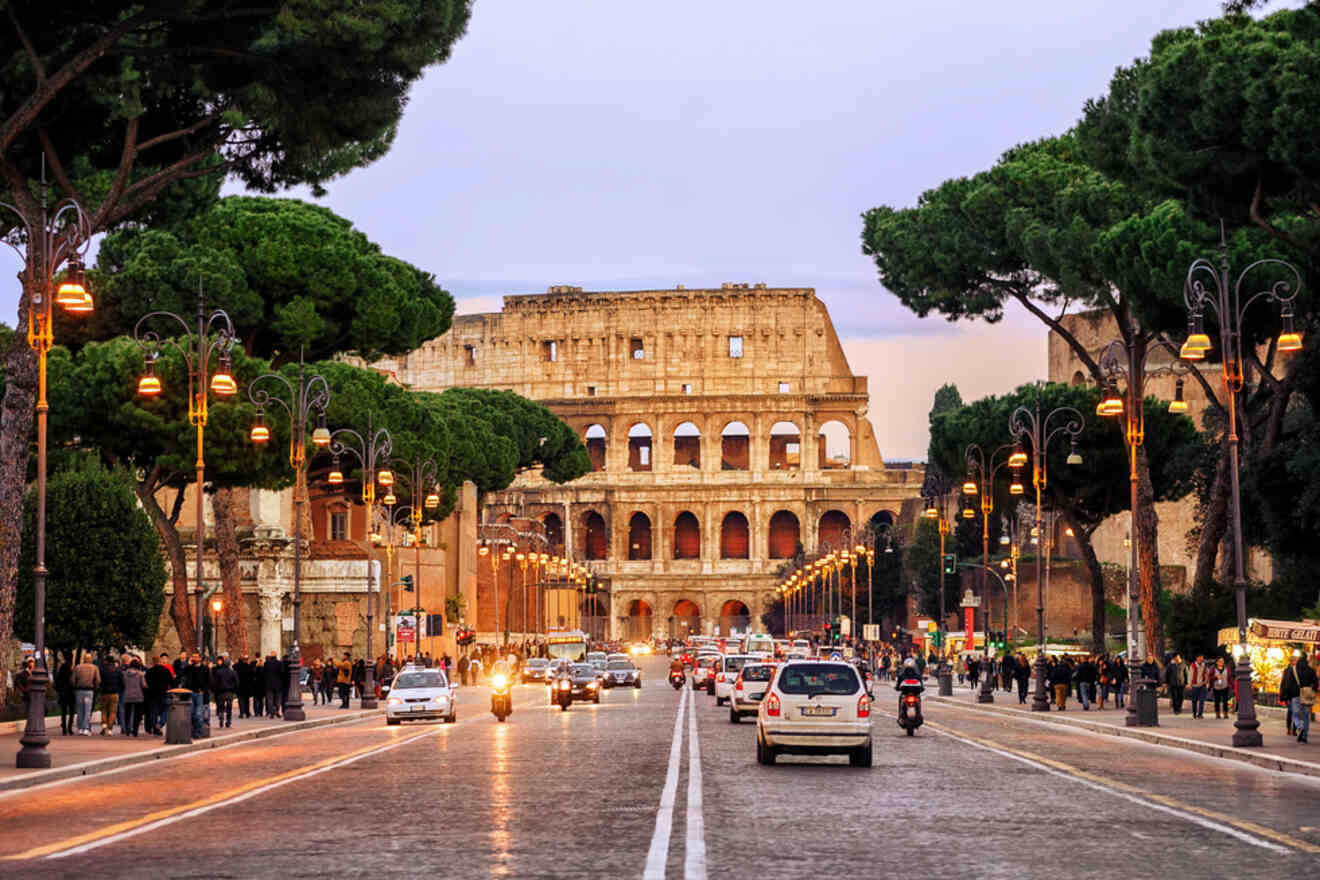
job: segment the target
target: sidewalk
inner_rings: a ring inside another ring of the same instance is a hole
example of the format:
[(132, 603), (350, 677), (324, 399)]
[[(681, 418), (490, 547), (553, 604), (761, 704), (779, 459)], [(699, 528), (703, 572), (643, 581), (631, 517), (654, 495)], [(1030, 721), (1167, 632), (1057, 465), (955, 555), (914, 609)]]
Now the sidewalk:
[[(1159, 700), (1159, 724), (1155, 727), (1126, 727), (1126, 710), (1113, 709), (1111, 701), (1103, 711), (1093, 706), (1085, 712), (1080, 703), (1070, 698), (1066, 711), (1034, 712), (1030, 710), (1031, 690), (1026, 705), (1019, 704), (1016, 694), (996, 689), (993, 704), (978, 704), (977, 693), (955, 683), (953, 697), (939, 697), (935, 686), (928, 687), (925, 697), (932, 704), (950, 704), (1003, 717), (1019, 717), (1024, 727), (1042, 721), (1073, 726), (1104, 734), (1131, 738), (1276, 770), (1320, 777), (1320, 745), (1299, 743), (1286, 734), (1283, 710), (1257, 706), (1257, 714), (1264, 745), (1258, 748), (1235, 748), (1231, 743), (1233, 719), (1216, 719), (1213, 714), (1213, 702), (1207, 704), (1207, 718), (1192, 719), (1190, 701), (1185, 701), (1182, 714), (1174, 715), (1168, 699)], [(1320, 734), (1320, 724), (1313, 722), (1313, 728)]]
[(331, 706), (312, 706), (310, 701), (304, 701), (305, 721), (287, 722), (280, 719), (255, 718), (239, 719), (236, 713), (231, 728), (220, 728), (213, 723), (210, 738), (198, 739), (187, 745), (164, 745), (163, 736), (147, 736), (144, 731), (136, 738), (119, 734), (100, 736), (100, 724), (94, 724), (92, 737), (61, 735), (59, 717), (47, 718), (48, 749), (52, 759), (52, 768), (42, 770), (21, 770), (14, 767), (14, 758), (21, 746), (19, 739), (22, 733), (5, 731), (0, 741), (0, 791), (27, 787), (61, 779), (92, 774), (205, 749), (213, 749), (243, 741), (269, 737), (292, 731), (311, 729), (357, 720), (377, 714), (379, 710), (337, 709), (337, 701)]

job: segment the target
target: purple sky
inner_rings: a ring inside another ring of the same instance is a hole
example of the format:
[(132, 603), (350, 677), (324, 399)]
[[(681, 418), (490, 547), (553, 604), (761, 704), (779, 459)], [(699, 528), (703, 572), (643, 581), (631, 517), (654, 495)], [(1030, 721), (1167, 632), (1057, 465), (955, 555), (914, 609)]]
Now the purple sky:
[[(1045, 338), (1042, 326), (1021, 312), (994, 326), (915, 319), (876, 283), (872, 264), (859, 252), (860, 213), (877, 204), (911, 205), (923, 189), (986, 168), (1009, 146), (1069, 128), (1087, 98), (1103, 93), (1114, 68), (1146, 53), (1155, 32), (1219, 14), (1219, 0), (1141, 2), (1030, 0), (982, 4), (951, 0), (899, 3), (853, 0), (816, 4), (770, 0), (641, 4), (604, 1), (482, 0), (450, 63), (437, 67), (415, 88), (394, 148), (384, 160), (333, 184), (323, 203), (350, 219), (389, 252), (433, 272), (467, 312), (498, 309), (501, 294), (537, 292), (558, 283), (601, 289), (745, 282), (813, 286), (829, 306), (855, 373), (870, 375), (871, 413), (883, 457), (925, 458), (927, 413), (935, 388), (953, 380), (968, 400), (1044, 376)], [(16, 291), (6, 290), (0, 308), (13, 315)]]

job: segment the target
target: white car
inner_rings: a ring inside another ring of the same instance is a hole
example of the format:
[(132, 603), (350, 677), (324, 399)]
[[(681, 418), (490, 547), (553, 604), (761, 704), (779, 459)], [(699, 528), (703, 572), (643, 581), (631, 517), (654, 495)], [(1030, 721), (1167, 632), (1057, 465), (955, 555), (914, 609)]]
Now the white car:
[(715, 669), (713, 691), (717, 705), (724, 705), (729, 699), (739, 670), (749, 662), (754, 662), (756, 658), (748, 654), (732, 654), (723, 656), (722, 662)]
[(694, 665), (691, 680), (691, 686), (694, 690), (706, 688), (713, 666), (723, 655), (711, 652), (699, 654)]
[(756, 714), (777, 668), (773, 664), (763, 663), (748, 663), (742, 667), (735, 679), (729, 700), (730, 723), (740, 723), (742, 716)]
[(455, 694), (443, 671), (439, 669), (414, 666), (407, 666), (394, 677), (387, 701), (386, 710), (387, 725), (396, 725), (406, 719), (441, 718), (450, 724), (456, 721)]
[(851, 766), (872, 767), (871, 703), (858, 672), (851, 664), (839, 661), (809, 661), (789, 661), (780, 667), (758, 708), (757, 719), (757, 761), (762, 764), (774, 764), (779, 754), (809, 755), (847, 754)]

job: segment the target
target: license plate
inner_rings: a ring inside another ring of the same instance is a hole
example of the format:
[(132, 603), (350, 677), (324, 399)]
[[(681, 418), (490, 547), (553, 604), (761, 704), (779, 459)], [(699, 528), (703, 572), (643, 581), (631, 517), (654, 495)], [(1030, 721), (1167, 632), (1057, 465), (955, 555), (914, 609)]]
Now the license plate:
[(421, 705), (414, 705), (410, 707), (410, 711), (416, 712), (425, 710), (425, 707)]
[(801, 715), (807, 717), (832, 717), (836, 715), (837, 711), (837, 707), (821, 706), (804, 706), (800, 708)]

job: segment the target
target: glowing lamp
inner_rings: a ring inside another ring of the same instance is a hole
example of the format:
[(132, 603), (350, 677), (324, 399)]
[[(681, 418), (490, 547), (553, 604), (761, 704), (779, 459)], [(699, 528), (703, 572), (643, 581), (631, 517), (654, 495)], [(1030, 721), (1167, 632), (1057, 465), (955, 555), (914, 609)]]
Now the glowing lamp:
[(228, 372), (223, 368), (213, 376), (210, 385), (211, 392), (219, 396), (231, 396), (237, 393), (238, 389), (237, 384), (232, 376)]
[(94, 305), (92, 297), (90, 293), (84, 293), (81, 299), (64, 307), (67, 313), (76, 314), (88, 313), (94, 310)]
[(270, 433), (268, 427), (259, 422), (252, 426), (250, 432), (250, 441), (257, 444), (265, 444), (270, 438)]
[(382, 469), (378, 471), (377, 480), (381, 486), (388, 487), (393, 485), (394, 479), (392, 472), (388, 469)]
[(392, 506), (397, 503), (397, 499), (392, 491), (388, 491), (381, 502), (387, 506)]
[(1183, 379), (1179, 378), (1176, 383), (1175, 390), (1175, 399), (1171, 401), (1168, 408), (1171, 413), (1186, 413), (1188, 410), (1188, 405), (1184, 398), (1184, 383)]
[(424, 507), (428, 509), (437, 509), (440, 503), (440, 499), (436, 491), (432, 490), (425, 498), (424, 503)]
[(1012, 468), (1019, 468), (1025, 466), (1028, 460), (1027, 455), (1022, 447), (1018, 444), (1010, 456), (1007, 463)]
[(331, 439), (331, 435), (328, 429), (323, 425), (316, 427), (312, 434), (312, 441), (315, 446), (323, 448), (329, 446)]
[(1278, 352), (1295, 352), (1302, 349), (1302, 342), (1300, 334), (1293, 332), (1284, 332), (1278, 337), (1277, 348)]
[(962, 510), (962, 517), (965, 519), (973, 519), (975, 516), (975, 511), (971, 507), (967, 507)]
[(1024, 494), (1024, 487), (1022, 483), (1015, 480), (1010, 486), (1010, 495), (1020, 495)]
[(55, 302), (63, 308), (70, 310), (79, 310), (83, 303), (87, 304), (86, 310), (90, 311), (91, 299), (86, 289), (83, 266), (80, 261), (75, 258), (70, 260), (68, 269), (64, 278), (57, 287)]
[(163, 390), (160, 380), (151, 372), (149, 372), (139, 379), (138, 388), (138, 394), (144, 396), (152, 396), (159, 395)]

